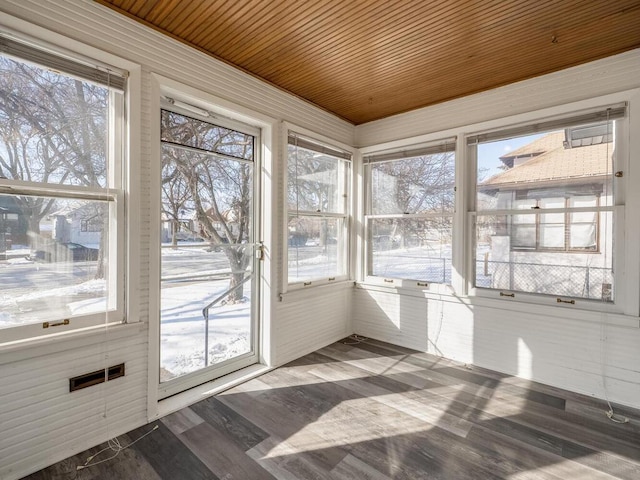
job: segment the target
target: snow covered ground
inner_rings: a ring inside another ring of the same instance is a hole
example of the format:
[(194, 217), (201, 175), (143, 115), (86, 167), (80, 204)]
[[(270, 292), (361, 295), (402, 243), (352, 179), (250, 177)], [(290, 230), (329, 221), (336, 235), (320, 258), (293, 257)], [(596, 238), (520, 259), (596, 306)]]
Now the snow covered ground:
[(225, 291), (228, 287), (228, 280), (220, 280), (184, 284), (176, 283), (165, 283), (162, 290), (161, 325), (161, 382), (235, 357), (251, 351), (251, 316), (250, 287), (245, 287), (243, 302), (233, 305), (216, 305), (209, 310), (208, 335), (208, 363), (205, 365), (205, 342), (206, 324), (202, 310), (205, 305)]
[[(251, 282), (245, 283), (242, 302), (232, 305), (217, 304), (209, 311), (208, 332), (202, 309), (229, 288), (229, 264), (223, 251), (212, 252), (201, 243), (197, 245), (186, 245), (176, 249), (163, 248), (163, 277), (161, 297), (161, 380), (165, 381), (203, 368), (205, 364), (214, 365), (251, 351), (252, 324), (251, 317)], [(58, 313), (63, 317), (105, 311), (105, 281), (93, 279), (92, 271), (87, 262), (76, 262), (72, 264), (34, 263), (18, 256), (0, 262), (0, 339), (2, 328), (42, 320), (42, 311)], [(399, 248), (374, 252), (372, 268), (375, 275), (435, 282), (450, 282), (451, 268), (451, 248), (447, 245), (433, 245), (421, 247)], [(301, 248), (294, 265), (290, 265), (290, 274), (295, 278), (317, 277), (319, 273), (338, 271), (337, 257), (331, 248), (324, 256), (320, 247), (309, 245)], [(482, 259), (490, 247), (484, 244), (478, 246), (478, 283), (491, 281), (491, 277), (482, 277)], [(205, 356), (205, 337), (208, 333), (208, 354)]]

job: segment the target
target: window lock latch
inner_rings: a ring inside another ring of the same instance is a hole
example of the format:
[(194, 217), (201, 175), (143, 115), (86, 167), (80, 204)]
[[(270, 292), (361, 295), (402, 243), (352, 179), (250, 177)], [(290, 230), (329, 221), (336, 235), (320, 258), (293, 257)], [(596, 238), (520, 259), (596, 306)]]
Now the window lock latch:
[(265, 254), (265, 248), (263, 242), (261, 242), (257, 245), (256, 252), (256, 259), (259, 260), (264, 260)]

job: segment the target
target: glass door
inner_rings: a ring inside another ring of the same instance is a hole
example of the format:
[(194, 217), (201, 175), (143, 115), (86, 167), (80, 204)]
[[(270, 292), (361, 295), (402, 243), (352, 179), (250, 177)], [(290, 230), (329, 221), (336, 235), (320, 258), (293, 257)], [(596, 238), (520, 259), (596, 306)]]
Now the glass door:
[(162, 169), (160, 339), (160, 398), (166, 397), (257, 362), (257, 251), (258, 245), (255, 239), (255, 156), (256, 134), (211, 123), (206, 120), (168, 110), (161, 110)]

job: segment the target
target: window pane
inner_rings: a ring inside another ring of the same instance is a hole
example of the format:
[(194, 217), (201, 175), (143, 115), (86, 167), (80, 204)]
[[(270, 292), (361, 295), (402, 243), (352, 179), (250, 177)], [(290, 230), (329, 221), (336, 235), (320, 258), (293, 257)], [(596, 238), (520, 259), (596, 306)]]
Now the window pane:
[(346, 212), (347, 200), (348, 161), (323, 153), (319, 153), (299, 146), (288, 144), (288, 211), (327, 212), (342, 214)]
[(240, 159), (253, 160), (253, 136), (236, 131), (170, 111), (161, 110), (161, 141), (169, 142), (204, 150), (214, 153), (219, 153)]
[(596, 227), (595, 223), (589, 223), (587, 224), (572, 224), (570, 234), (570, 248), (590, 249), (594, 251), (597, 247)]
[(418, 280), (438, 283), (451, 284), (451, 256), (452, 220), (450, 216), (425, 219), (407, 219), (403, 218), (387, 219), (369, 219), (369, 240), (371, 261), (368, 274), (376, 276), (394, 278)]
[[(613, 159), (615, 148), (613, 140), (614, 121), (580, 125), (569, 125), (565, 128), (536, 134), (480, 143), (474, 147), (477, 154), (476, 224), (477, 245), (475, 254), (477, 286), (482, 287), (581, 298), (612, 300), (613, 277), (612, 272), (614, 219), (612, 212), (600, 213), (596, 211), (572, 212), (572, 208), (589, 208), (613, 205)], [(487, 215), (493, 210), (521, 210), (529, 210), (529, 214)], [(559, 211), (546, 213), (551, 209)]]
[[(109, 249), (109, 202), (81, 200), (68, 200), (29, 196), (0, 195), (0, 282), (2, 289), (0, 296), (0, 328), (57, 320), (88, 314), (104, 312), (115, 304), (115, 293), (109, 291), (109, 275), (115, 275), (114, 269), (105, 268)], [(86, 231), (82, 229), (83, 221), (92, 227)]]
[(374, 214), (425, 213), (453, 213), (454, 203), (455, 158), (454, 152), (442, 153), (375, 163), (370, 164), (368, 168), (370, 187), (371, 204), (369, 213)]
[(557, 248), (561, 249), (564, 248), (565, 234), (565, 229), (564, 225), (545, 224), (541, 223), (540, 226), (540, 248)]
[(322, 218), (306, 216), (290, 216), (288, 223), (288, 278), (290, 283), (307, 281), (315, 279), (325, 279), (333, 277), (346, 275), (347, 270), (345, 221), (341, 218)]
[[(518, 248), (527, 248), (536, 249), (536, 225), (512, 225), (511, 247)], [(532, 216), (526, 216), (529, 217), (534, 217)]]
[(110, 95), (122, 97), (106, 88), (5, 57), (0, 56), (0, 97), (8, 100), (0, 102), (0, 178), (56, 184), (102, 187), (107, 186), (107, 170), (108, 118)]
[[(252, 349), (252, 267), (254, 252), (252, 228), (253, 218), (253, 161), (253, 136), (174, 113), (164, 111), (162, 125), (161, 258), (160, 381), (164, 382), (249, 353)], [(182, 148), (181, 145), (202, 149), (211, 153)]]
[[(492, 216), (488, 215), (478, 215), (476, 224), (475, 273), (475, 286), (486, 288), (611, 301), (613, 297), (611, 291), (613, 283), (611, 255), (585, 253), (520, 251), (513, 249), (514, 236), (508, 234), (509, 215)], [(610, 239), (612, 234), (611, 221), (601, 223), (601, 228), (607, 225), (606, 237)], [(582, 235), (589, 232), (579, 231), (577, 235)], [(543, 230), (556, 228), (548, 227)]]
[[(526, 198), (539, 200), (540, 208), (565, 208), (564, 198), (574, 196), (588, 196), (592, 199), (601, 194), (601, 205), (611, 205), (612, 192), (611, 183), (613, 168), (612, 160), (614, 150), (612, 140), (613, 122), (603, 122), (595, 125), (580, 126), (543, 133), (477, 144), (477, 211), (519, 208), (516, 199)], [(581, 142), (571, 142), (566, 139), (581, 134)], [(587, 138), (580, 133), (580, 129), (592, 136)]]
[[(251, 261), (254, 247), (227, 245), (211, 248), (207, 243), (185, 243), (174, 248), (170, 243), (162, 243), (161, 318), (160, 381), (163, 382), (233, 358), (251, 351)], [(235, 286), (234, 300), (230, 302), (230, 296), (225, 296), (208, 310), (208, 323), (202, 310)]]

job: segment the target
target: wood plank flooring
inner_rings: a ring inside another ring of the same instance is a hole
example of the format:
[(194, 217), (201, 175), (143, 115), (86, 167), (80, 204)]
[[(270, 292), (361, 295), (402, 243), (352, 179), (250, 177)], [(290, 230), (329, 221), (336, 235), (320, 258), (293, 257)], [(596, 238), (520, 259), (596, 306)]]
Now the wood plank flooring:
[(158, 425), (157, 429), (109, 462), (76, 472), (76, 466), (105, 445), (91, 449), (25, 478), (30, 480), (99, 479), (182, 480), (200, 479), (239, 480), (281, 479), (286, 480), (492, 479), (583, 480), (640, 479), (640, 411), (618, 407), (615, 411), (630, 418), (629, 424), (612, 423), (605, 415), (605, 402), (476, 367), (460, 365), (434, 356), (372, 340), (356, 344), (347, 338), (262, 376), (120, 437), (124, 446)]

